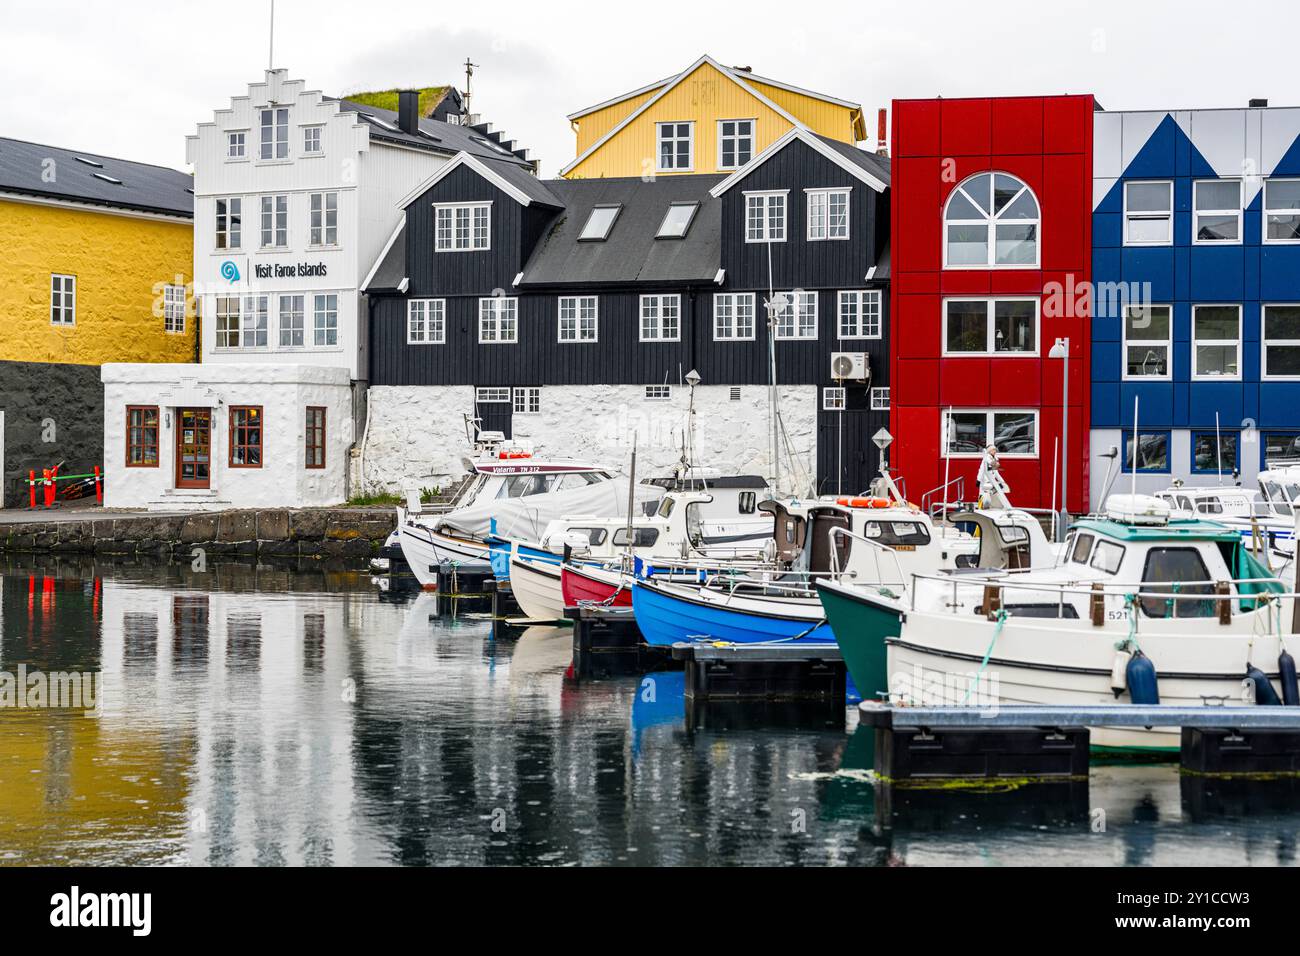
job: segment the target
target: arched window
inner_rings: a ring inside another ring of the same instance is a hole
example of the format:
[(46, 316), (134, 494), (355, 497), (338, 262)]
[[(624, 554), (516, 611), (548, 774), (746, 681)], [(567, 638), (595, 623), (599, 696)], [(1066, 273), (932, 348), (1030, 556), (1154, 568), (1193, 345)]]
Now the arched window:
[(1038, 267), (1040, 210), (1034, 194), (1024, 182), (1006, 173), (985, 172), (968, 177), (949, 195), (944, 213), (945, 243), (944, 266), (962, 268)]

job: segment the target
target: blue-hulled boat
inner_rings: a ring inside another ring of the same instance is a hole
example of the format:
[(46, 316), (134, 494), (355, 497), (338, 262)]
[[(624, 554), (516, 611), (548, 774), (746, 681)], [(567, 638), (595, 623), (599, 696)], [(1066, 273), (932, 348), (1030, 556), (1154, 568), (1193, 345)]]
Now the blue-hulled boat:
[(652, 577), (636, 581), (632, 588), (632, 600), (635, 618), (645, 640), (649, 645), (668, 646), (678, 642), (711, 641), (744, 644), (773, 643), (834, 644), (834, 637), (825, 619), (820, 603), (802, 584), (794, 588), (787, 584), (743, 580), (714, 582), (697, 588), (688, 584), (657, 581)]

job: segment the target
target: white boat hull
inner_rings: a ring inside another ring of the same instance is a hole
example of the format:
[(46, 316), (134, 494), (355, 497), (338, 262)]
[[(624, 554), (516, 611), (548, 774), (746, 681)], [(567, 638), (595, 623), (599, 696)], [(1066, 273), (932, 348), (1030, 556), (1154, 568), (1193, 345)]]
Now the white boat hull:
[(533, 561), (512, 556), (510, 563), (510, 579), (512, 594), (527, 618), (542, 621), (564, 620), (564, 605), (561, 586), (561, 565)]
[[(979, 615), (909, 611), (900, 637), (887, 639), (887, 663), (891, 698), (896, 703), (992, 705), (996, 703), (1065, 706), (1129, 702), (1127, 693), (1116, 696), (1111, 687), (1117, 646), (1129, 633), (1126, 620), (1095, 628), (1088, 620), (1009, 617), (995, 639), (993, 625)], [(1205, 704), (1208, 698), (1226, 698), (1225, 704), (1242, 704), (1249, 696), (1244, 681), (1248, 661), (1266, 673), (1279, 691), (1276, 677), (1280, 643), (1261, 612), (1254, 632), (1250, 614), (1237, 615), (1231, 628), (1219, 625), (1216, 618), (1142, 619), (1136, 636), (1140, 647), (1156, 667), (1160, 703), (1193, 706)], [(1094, 747), (1178, 750), (1179, 728), (1092, 728), (1090, 741)]]
[(453, 538), (403, 520), (399, 525), (401, 547), (405, 558), (413, 573), (424, 588), (437, 587), (438, 567), (445, 561), (466, 568), (485, 571), (490, 569), (489, 549), (486, 544)]

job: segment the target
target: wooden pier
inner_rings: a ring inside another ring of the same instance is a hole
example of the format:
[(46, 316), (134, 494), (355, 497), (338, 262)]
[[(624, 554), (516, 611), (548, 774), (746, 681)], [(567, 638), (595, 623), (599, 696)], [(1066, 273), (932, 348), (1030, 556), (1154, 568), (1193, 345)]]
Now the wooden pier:
[(875, 772), (886, 782), (912, 782), (927, 780), (1031, 778), (1052, 780), (1086, 776), (1089, 764), (1089, 727), (1181, 727), (1180, 766), (1187, 773), (1211, 776), (1300, 775), (1300, 707), (1264, 706), (1093, 705), (1072, 707), (1027, 705), (898, 707), (865, 701), (859, 707), (861, 724), (875, 729)]

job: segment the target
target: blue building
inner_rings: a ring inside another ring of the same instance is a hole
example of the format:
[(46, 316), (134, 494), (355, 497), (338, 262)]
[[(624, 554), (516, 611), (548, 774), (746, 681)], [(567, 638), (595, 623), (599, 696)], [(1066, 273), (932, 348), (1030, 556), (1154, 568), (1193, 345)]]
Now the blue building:
[(1265, 459), (1300, 451), (1300, 109), (1268, 108), (1266, 101), (1252, 101), (1250, 108), (1160, 112), (1096, 112), (1094, 121), (1091, 454), (1092, 506), (1099, 505), (1112, 448), (1122, 449), (1126, 488), (1134, 452), (1133, 425), (1136, 402), (1138, 413), (1137, 467), (1139, 491), (1157, 491), (1178, 477), (1192, 485), (1237, 480), (1252, 487)]

